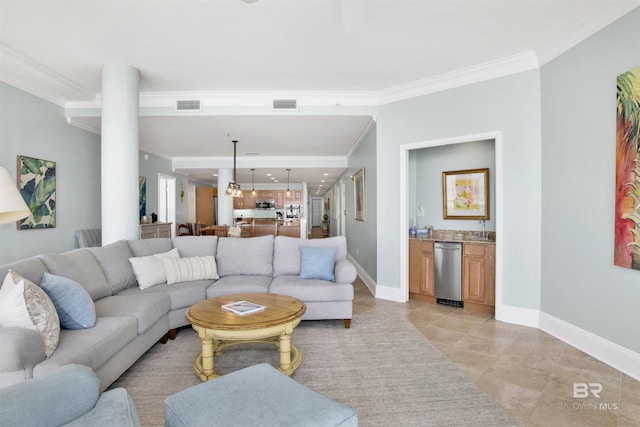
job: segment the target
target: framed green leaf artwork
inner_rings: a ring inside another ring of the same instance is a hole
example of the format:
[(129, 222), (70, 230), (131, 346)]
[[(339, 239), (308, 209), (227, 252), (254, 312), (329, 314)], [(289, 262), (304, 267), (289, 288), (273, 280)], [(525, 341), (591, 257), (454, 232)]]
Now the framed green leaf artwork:
[(17, 159), (18, 181), (18, 188), (24, 200), (31, 211), (31, 215), (17, 222), (17, 229), (36, 229), (55, 228), (56, 224), (56, 162), (28, 157), (19, 155)]

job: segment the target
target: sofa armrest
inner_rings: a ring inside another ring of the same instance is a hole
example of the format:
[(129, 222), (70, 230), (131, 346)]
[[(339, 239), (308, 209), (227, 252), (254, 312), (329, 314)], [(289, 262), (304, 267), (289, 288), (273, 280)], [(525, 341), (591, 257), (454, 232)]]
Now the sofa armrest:
[(336, 283), (352, 283), (356, 280), (357, 276), (357, 271), (354, 265), (349, 261), (345, 259), (341, 260), (338, 260), (335, 264), (334, 270), (335, 280)]
[(67, 365), (56, 369), (47, 374), (0, 390), (0, 426), (26, 426), (63, 425), (72, 421), (93, 409), (99, 397), (99, 378), (90, 368), (80, 365)]
[[(0, 355), (0, 387), (11, 385), (5, 382), (5, 373), (16, 373), (23, 370), (25, 373), (21, 380), (23, 380), (31, 377), (34, 366), (46, 359), (44, 341), (37, 331), (25, 328), (17, 327), (2, 327), (0, 330)], [(11, 383), (18, 382), (13, 380)]]
[(67, 427), (104, 426), (109, 426), (114, 427), (118, 426), (139, 427), (141, 426), (136, 408), (133, 401), (125, 388), (116, 388), (105, 392), (101, 395), (93, 409), (70, 423), (64, 425)]

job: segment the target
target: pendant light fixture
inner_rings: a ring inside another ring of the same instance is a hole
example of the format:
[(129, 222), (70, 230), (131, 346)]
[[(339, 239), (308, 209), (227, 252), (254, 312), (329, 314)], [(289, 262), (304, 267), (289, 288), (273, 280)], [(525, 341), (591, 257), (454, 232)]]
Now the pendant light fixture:
[(237, 184), (236, 177), (236, 149), (238, 141), (233, 139), (234, 148), (233, 163), (233, 180), (229, 182), (226, 193), (234, 197), (243, 197), (242, 193), (241, 188), (239, 184)]
[(289, 167), (287, 170), (287, 185), (286, 196), (289, 197), (291, 196), (291, 192), (289, 186), (289, 181), (290, 173), (291, 169)]
[(256, 196), (256, 194), (254, 182), (254, 176), (255, 168), (253, 168), (251, 169), (252, 175), (252, 190), (251, 194), (254, 196)]

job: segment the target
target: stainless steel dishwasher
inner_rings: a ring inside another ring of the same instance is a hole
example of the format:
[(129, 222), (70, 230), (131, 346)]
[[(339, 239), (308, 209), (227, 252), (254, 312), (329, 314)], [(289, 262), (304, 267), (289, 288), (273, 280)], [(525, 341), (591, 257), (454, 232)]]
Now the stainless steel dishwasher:
[(462, 243), (442, 242), (435, 242), (434, 249), (434, 272), (435, 278), (434, 289), (436, 302), (440, 304), (450, 305), (459, 307), (463, 307), (462, 296)]

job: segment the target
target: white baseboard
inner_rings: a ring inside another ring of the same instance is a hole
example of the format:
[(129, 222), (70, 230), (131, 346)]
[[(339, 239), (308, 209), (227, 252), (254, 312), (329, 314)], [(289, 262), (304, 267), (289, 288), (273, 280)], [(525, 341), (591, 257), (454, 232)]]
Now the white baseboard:
[(640, 381), (640, 354), (605, 339), (592, 333), (551, 315), (541, 312), (539, 317), (540, 321), (540, 329), (576, 348), (607, 364), (633, 378)]
[(347, 253), (347, 258), (356, 268), (358, 274), (370, 291), (371, 291), (372, 295), (376, 296), (376, 283), (351, 255)]
[[(607, 364), (633, 378), (640, 381), (640, 354), (619, 345), (553, 316), (537, 310), (504, 305), (496, 308), (495, 318), (499, 321), (541, 329), (549, 334)], [(398, 302), (406, 302), (406, 297), (402, 296), (399, 288), (380, 285), (375, 282), (350, 255), (346, 256), (356, 267), (358, 274), (376, 298)]]
[(399, 288), (392, 287), (380, 285), (378, 284), (376, 287), (376, 291), (375, 295), (377, 299), (378, 298), (391, 301), (398, 302), (407, 303), (407, 298), (401, 294), (401, 292)]
[(495, 316), (496, 320), (514, 324), (532, 327), (539, 328), (539, 316), (540, 312), (536, 310), (504, 305), (500, 306), (497, 306)]

